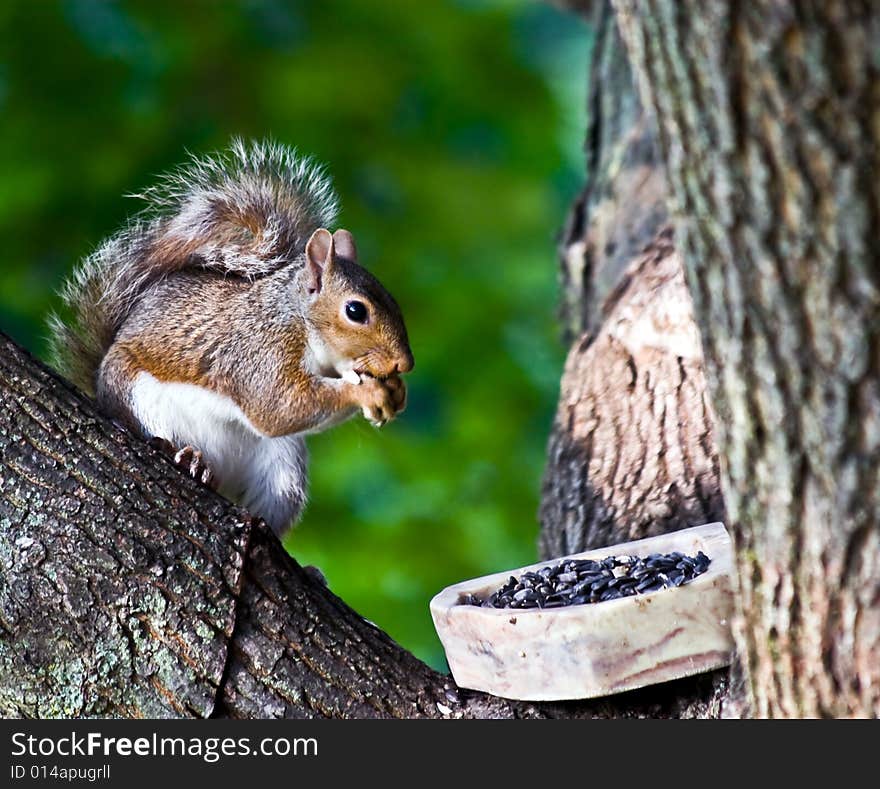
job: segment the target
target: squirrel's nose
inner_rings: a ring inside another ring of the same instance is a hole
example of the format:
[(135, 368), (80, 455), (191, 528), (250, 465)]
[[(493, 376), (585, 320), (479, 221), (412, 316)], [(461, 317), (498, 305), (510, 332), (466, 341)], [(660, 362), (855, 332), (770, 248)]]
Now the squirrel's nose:
[(410, 372), (414, 366), (414, 358), (411, 352), (406, 352), (400, 359), (395, 366), (395, 372), (404, 373)]

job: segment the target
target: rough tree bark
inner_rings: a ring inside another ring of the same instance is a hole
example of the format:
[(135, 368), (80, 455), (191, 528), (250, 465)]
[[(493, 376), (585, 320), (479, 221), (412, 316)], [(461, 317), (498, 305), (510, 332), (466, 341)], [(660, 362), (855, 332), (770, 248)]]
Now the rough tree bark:
[(701, 349), (681, 263), (667, 231), (659, 237), (623, 271), (622, 282), (603, 307), (604, 321), (596, 334), (586, 333), (571, 347), (562, 379), (560, 401), (549, 444), (541, 513), (541, 549), (543, 556), (556, 556), (725, 519)]
[[(0, 714), (7, 716), (244, 716), (261, 707), (266, 715), (438, 715), (436, 701), (451, 704), (439, 679), (325, 590), (311, 588), (267, 528), (179, 472), (158, 453), (100, 416), (91, 403), (0, 335)], [(391, 651), (398, 659), (376, 668)]]
[(578, 10), (590, 17), (593, 37), (592, 59), (589, 67), (586, 109), (587, 129), (584, 147), (587, 179), (584, 188), (572, 207), (560, 242), (562, 318), (564, 338), (570, 343), (585, 332), (596, 333), (602, 321), (601, 306), (612, 291), (619, 287), (624, 270), (653, 239), (667, 221), (666, 195), (667, 189), (660, 161), (654, 122), (642, 109), (610, 0), (597, 0), (591, 10), (580, 6)]
[[(593, 3), (594, 44), (587, 103), (586, 185), (570, 212), (560, 247), (564, 334), (572, 342), (561, 383), (560, 401), (549, 441), (540, 512), (540, 552), (546, 558), (726, 519), (701, 349), (681, 260), (668, 230), (667, 188), (660, 161), (656, 126), (639, 99), (610, 0)], [(688, 709), (737, 715), (740, 693), (728, 693), (728, 671), (718, 671), (707, 681), (678, 684), (681, 703)]]
[(704, 2), (672, 0), (616, 0), (624, 36), (644, 94), (659, 120), (661, 146), (676, 206), (689, 283), (706, 358), (721, 454), (726, 501), (736, 543), (740, 588), (736, 641), (746, 668), (753, 714), (760, 716), (877, 716), (880, 712), (880, 245), (880, 5), (866, 2)]
[(587, 183), (570, 214), (560, 247), (563, 290), (563, 322), (571, 347), (562, 380), (559, 407), (550, 438), (541, 509), (541, 554), (555, 556), (725, 518), (701, 349), (680, 259), (667, 228), (666, 185), (659, 159), (655, 123), (642, 109), (609, 0), (594, 3), (593, 22), (595, 37), (588, 95)]
[(0, 717), (458, 717), (462, 718), (585, 717), (716, 715), (720, 699), (710, 687), (698, 705), (682, 703), (677, 682), (594, 701), (551, 704), (518, 703), (456, 688), (450, 678), (426, 667), (304, 572), (265, 526), (181, 472), (161, 454), (101, 416), (91, 402), (0, 333)]

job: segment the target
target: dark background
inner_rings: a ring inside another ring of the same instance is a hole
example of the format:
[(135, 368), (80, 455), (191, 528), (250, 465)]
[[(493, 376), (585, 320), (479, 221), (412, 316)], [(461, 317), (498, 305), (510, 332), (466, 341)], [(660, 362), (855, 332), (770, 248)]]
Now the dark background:
[(581, 21), (546, 4), (497, 0), (302, 2), (275, 0), (181, 2), (81, 0), (14, 2), (0, 2), (0, 223), (4, 253), (0, 267), (0, 329), (45, 358), (45, 315), (59, 306), (56, 292), (72, 266), (139, 208), (128, 198), (187, 156), (223, 148), (233, 135), (276, 138), (326, 162), (342, 199), (341, 225), (355, 233), (363, 263), (379, 276), (403, 307), (417, 364), (409, 380), (409, 408), (397, 422), (377, 432), (360, 419), (311, 439), (311, 504), (285, 545), (301, 562), (321, 566), (334, 592), (436, 668), (445, 665), (426, 605), (447, 584), (535, 561), (539, 486), (564, 353), (558, 341), (555, 242), (570, 201), (582, 181), (583, 95), (590, 37)]

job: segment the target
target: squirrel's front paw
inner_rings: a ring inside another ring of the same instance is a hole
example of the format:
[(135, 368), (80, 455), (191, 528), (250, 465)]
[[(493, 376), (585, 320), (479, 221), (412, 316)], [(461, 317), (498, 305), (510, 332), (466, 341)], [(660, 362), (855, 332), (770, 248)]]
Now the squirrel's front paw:
[(404, 410), (406, 405), (406, 387), (404, 382), (398, 375), (393, 375), (383, 380), (383, 382), (390, 393), (395, 416)]
[(364, 417), (374, 425), (380, 427), (392, 419), (405, 406), (406, 396), (406, 390), (403, 381), (397, 376), (381, 379), (364, 376), (358, 390), (359, 400)]

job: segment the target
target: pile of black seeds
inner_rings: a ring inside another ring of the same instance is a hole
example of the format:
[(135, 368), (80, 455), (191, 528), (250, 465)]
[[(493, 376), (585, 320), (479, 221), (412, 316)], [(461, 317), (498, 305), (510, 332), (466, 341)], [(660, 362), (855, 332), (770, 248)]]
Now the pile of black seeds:
[(653, 553), (645, 557), (625, 556), (613, 556), (598, 560), (567, 560), (555, 565), (524, 573), (519, 579), (511, 575), (508, 582), (485, 599), (480, 599), (473, 595), (465, 595), (460, 602), (464, 604), (495, 608), (555, 608), (573, 605), (599, 602), (681, 586), (707, 571), (711, 560), (700, 550), (694, 558), (676, 551), (666, 554)]

